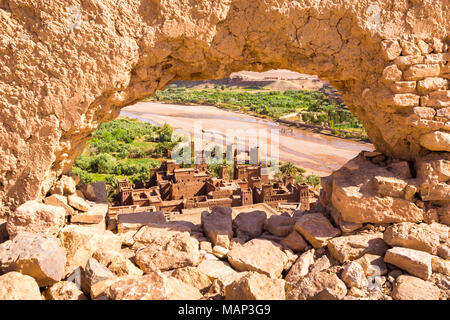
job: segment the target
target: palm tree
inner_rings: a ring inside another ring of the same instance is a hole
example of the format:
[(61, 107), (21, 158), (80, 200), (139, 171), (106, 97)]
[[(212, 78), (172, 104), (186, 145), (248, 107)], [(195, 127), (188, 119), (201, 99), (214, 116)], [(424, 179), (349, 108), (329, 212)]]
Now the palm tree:
[(288, 163), (283, 164), (280, 168), (281, 173), (284, 175), (289, 175), (293, 177), (295, 177), (299, 171), (297, 167), (291, 163), (290, 162), (286, 162)]

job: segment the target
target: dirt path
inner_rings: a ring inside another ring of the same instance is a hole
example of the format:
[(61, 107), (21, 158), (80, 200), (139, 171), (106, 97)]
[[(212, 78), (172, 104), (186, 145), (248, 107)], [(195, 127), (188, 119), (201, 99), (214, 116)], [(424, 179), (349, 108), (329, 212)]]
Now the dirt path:
[(323, 135), (281, 125), (275, 122), (261, 119), (248, 115), (222, 110), (212, 106), (190, 106), (145, 102), (141, 102), (122, 110), (121, 115), (146, 121), (160, 125), (167, 123), (176, 129), (181, 129), (192, 133), (197, 120), (201, 122), (203, 130), (215, 130), (223, 134), (229, 129), (266, 129), (269, 135), (272, 129), (279, 129), (279, 160), (284, 161), (289, 161), (305, 169), (310, 173), (324, 176), (329, 174), (340, 167), (363, 150), (373, 150), (373, 145)]

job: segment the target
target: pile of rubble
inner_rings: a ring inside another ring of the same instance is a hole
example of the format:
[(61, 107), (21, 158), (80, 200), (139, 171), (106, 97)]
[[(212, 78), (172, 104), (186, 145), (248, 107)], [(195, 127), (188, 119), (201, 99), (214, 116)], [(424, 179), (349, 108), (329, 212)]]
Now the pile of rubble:
[(104, 183), (80, 185), (74, 177), (65, 176), (42, 203), (30, 201), (21, 206), (0, 225), (0, 299), (47, 299), (51, 300), (118, 299), (370, 299), (448, 299), (450, 295), (450, 255), (449, 226), (438, 222), (423, 223), (407, 222), (378, 224), (366, 223), (351, 231), (338, 224), (321, 204), (307, 212), (298, 211), (276, 214), (272, 211), (248, 210), (237, 213), (233, 208), (215, 207), (185, 221), (168, 221), (161, 212), (130, 214), (122, 222), (119, 216), (118, 233), (107, 230), (106, 216), (108, 207)]

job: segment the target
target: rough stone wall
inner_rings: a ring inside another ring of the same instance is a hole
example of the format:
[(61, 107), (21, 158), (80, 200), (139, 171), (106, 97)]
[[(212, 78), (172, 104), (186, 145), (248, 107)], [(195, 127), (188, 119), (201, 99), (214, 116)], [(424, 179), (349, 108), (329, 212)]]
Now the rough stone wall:
[(48, 191), (61, 174), (68, 172), (92, 131), (102, 122), (117, 117), (121, 108), (151, 94), (175, 80), (219, 79), (239, 70), (262, 71), (275, 68), (283, 68), (316, 75), (331, 82), (342, 93), (344, 102), (364, 124), (371, 139), (379, 150), (389, 156), (412, 160), (426, 150), (449, 151), (448, 112), (444, 108), (449, 104), (448, 79), (448, 38), (450, 27), (450, 5), (448, 0), (381, 0), (363, 1), (341, 0), (268, 0), (260, 1), (238, 0), (70, 0), (53, 1), (39, 0), (0, 0), (0, 216), (27, 200), (38, 198)]

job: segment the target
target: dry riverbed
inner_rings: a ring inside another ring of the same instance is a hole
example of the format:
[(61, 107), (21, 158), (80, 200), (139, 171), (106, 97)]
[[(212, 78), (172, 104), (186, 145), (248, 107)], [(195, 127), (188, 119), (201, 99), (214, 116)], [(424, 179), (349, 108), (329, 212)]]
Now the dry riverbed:
[(349, 160), (353, 158), (362, 150), (373, 150), (373, 146), (370, 144), (327, 136), (281, 125), (275, 122), (265, 120), (248, 115), (224, 110), (211, 106), (191, 106), (146, 102), (140, 102), (122, 110), (121, 115), (146, 121), (159, 125), (166, 123), (179, 130), (183, 130), (193, 133), (196, 121), (201, 121), (203, 130), (215, 130), (225, 135), (227, 129), (253, 129), (257, 130), (264, 129), (270, 134), (270, 130), (279, 129), (279, 160), (284, 161), (289, 161), (307, 170), (308, 173), (323, 176), (329, 175), (334, 170), (338, 169)]

